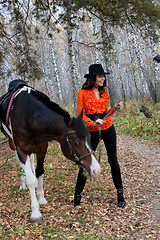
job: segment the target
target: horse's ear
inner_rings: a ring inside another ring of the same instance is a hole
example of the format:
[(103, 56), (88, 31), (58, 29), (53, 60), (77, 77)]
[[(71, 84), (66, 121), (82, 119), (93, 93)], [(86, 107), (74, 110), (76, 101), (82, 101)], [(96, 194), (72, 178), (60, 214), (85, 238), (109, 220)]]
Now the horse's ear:
[(83, 116), (83, 108), (78, 116), (79, 119), (82, 120)]
[(71, 123), (71, 118), (69, 114), (70, 113), (68, 113), (64, 115), (64, 122), (65, 122), (67, 126)]

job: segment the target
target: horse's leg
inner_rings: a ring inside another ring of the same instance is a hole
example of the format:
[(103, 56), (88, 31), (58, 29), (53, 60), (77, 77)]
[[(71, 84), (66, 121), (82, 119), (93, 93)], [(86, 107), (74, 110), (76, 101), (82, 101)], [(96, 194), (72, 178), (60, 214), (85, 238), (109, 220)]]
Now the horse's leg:
[[(20, 185), (19, 190), (26, 190), (27, 189), (26, 182), (26, 178), (25, 173), (21, 172), (21, 178), (20, 176), (21, 180), (21, 187)], [(14, 152), (16, 156), (17, 161), (21, 169), (22, 168), (23, 170), (23, 166), (22, 163), (19, 158), (16, 150), (14, 150)]]
[[(23, 190), (27, 189), (26, 182), (26, 177), (24, 173), (21, 173), (21, 185), (19, 189), (19, 190)], [(30, 157), (31, 168), (34, 175), (35, 175), (34, 159), (34, 154), (31, 154)], [(21, 161), (20, 162), (16, 149), (14, 152), (16, 156), (17, 160), (18, 163), (21, 168), (22, 168), (22, 164)]]
[[(16, 156), (17, 161), (20, 167), (22, 168), (22, 164), (18, 156), (17, 152), (13, 139), (9, 137), (9, 144), (11, 149), (12, 149)], [(21, 175), (21, 185), (19, 189), (22, 190), (27, 189), (26, 184), (26, 178), (24, 174), (22, 172)]]
[(37, 194), (37, 196), (39, 200), (38, 199), (39, 203), (40, 204), (44, 204), (42, 205), (47, 204), (47, 201), (44, 196), (43, 184), (43, 180), (44, 174), (42, 174), (38, 179)]
[(34, 162), (34, 154), (31, 154), (30, 157), (31, 168), (34, 175), (35, 175), (35, 171)]
[[(34, 158), (34, 154), (31, 154), (30, 157), (31, 168), (34, 175), (36, 175), (35, 172)], [(36, 180), (36, 188), (38, 184), (38, 183)], [(37, 178), (36, 177), (36, 179), (37, 179)]]
[(47, 202), (44, 196), (43, 184), (44, 170), (43, 164), (45, 156), (47, 150), (48, 144), (42, 147), (44, 147), (43, 153), (37, 154), (37, 160), (36, 175), (38, 181), (37, 190), (37, 196), (39, 200), (39, 204), (47, 204)]
[(30, 158), (28, 155), (23, 152), (18, 148), (17, 151), (18, 155), (20, 159), (23, 163), (22, 164), (23, 169), (25, 173), (26, 177), (27, 186), (30, 191), (31, 199), (31, 207), (32, 211), (31, 218), (31, 222), (36, 222), (41, 221), (42, 217), (42, 216), (39, 210), (39, 204), (37, 200), (35, 191), (36, 185), (36, 176), (33, 174), (31, 165)]
[(74, 206), (80, 205), (81, 198), (81, 194), (85, 186), (85, 185), (87, 178), (87, 177), (84, 172), (83, 168), (80, 167), (77, 180), (75, 191), (74, 202)]

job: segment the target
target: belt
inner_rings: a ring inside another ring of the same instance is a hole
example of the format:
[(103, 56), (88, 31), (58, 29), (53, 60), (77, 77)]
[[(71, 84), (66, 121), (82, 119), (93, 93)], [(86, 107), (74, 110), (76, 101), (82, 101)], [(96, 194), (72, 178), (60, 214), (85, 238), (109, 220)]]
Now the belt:
[(92, 120), (92, 121), (96, 121), (98, 119), (103, 119), (104, 117), (107, 113), (105, 112), (101, 113), (89, 114), (86, 116)]

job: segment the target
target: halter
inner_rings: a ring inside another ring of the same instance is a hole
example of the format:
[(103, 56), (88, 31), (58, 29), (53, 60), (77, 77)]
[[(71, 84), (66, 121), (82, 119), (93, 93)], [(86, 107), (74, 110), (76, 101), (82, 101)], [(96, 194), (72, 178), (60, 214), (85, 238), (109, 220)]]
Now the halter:
[(77, 132), (75, 130), (67, 132), (67, 128), (65, 125), (65, 138), (70, 150), (70, 154), (73, 156), (76, 163), (79, 164), (81, 163), (81, 159), (82, 159), (94, 153), (94, 151), (92, 151), (82, 156), (78, 157), (74, 152), (71, 145), (69, 138), (69, 135)]

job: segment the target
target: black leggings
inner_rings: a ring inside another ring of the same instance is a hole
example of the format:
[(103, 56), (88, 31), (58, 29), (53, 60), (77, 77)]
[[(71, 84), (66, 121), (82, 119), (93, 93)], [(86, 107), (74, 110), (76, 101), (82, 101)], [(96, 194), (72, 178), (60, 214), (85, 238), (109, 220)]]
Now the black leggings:
[[(122, 188), (122, 181), (121, 177), (120, 168), (117, 159), (116, 141), (116, 134), (115, 129), (113, 124), (111, 127), (106, 130), (102, 130), (101, 133), (101, 138), (104, 142), (108, 157), (108, 160), (111, 167), (111, 172), (114, 184), (117, 190)], [(91, 136), (91, 144), (94, 151), (95, 151), (98, 145), (99, 141), (99, 131), (92, 131), (94, 132), (90, 132)]]

